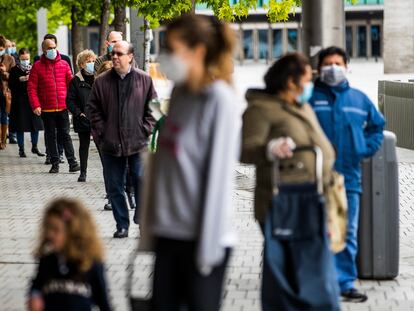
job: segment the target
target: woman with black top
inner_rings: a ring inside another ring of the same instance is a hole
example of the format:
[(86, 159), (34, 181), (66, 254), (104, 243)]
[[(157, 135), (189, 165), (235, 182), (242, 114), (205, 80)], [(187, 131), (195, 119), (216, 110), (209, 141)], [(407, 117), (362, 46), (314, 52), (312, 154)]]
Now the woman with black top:
[(39, 156), (44, 156), (44, 154), (39, 151), (37, 144), (38, 144), (39, 132), (44, 129), (41, 117), (34, 114), (30, 105), (27, 90), (27, 83), (29, 76), (31, 67), (30, 62), (30, 53), (28, 49), (24, 48), (19, 50), (19, 61), (16, 66), (11, 69), (9, 79), (9, 85), (12, 95), (12, 100), (9, 125), (10, 132), (16, 132), (19, 149), (19, 157), (26, 157), (24, 146), (24, 132), (31, 132), (31, 139), (32, 147), (31, 152)]
[(78, 133), (80, 145), (79, 148), (79, 152), (81, 171), (77, 182), (85, 182), (86, 180), (87, 166), (89, 151), (91, 132), (90, 124), (85, 114), (85, 109), (92, 86), (94, 82), (94, 63), (96, 59), (96, 56), (92, 50), (85, 50), (77, 55), (77, 65), (80, 70), (71, 82), (68, 89), (67, 100), (66, 99), (68, 110), (73, 114), (73, 122), (74, 130)]

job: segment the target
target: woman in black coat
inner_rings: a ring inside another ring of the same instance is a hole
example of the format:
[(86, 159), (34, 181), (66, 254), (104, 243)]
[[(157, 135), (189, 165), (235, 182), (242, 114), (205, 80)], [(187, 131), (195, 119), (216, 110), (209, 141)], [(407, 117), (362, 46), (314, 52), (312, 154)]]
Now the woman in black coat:
[(17, 132), (17, 138), (19, 149), (19, 153), (20, 157), (26, 157), (24, 146), (24, 132), (31, 132), (32, 153), (33, 153), (39, 156), (44, 156), (44, 154), (40, 152), (37, 146), (38, 143), (39, 131), (44, 129), (41, 117), (34, 114), (30, 105), (27, 90), (27, 83), (29, 76), (31, 67), (30, 62), (30, 53), (28, 49), (24, 48), (19, 50), (19, 63), (11, 69), (9, 77), (9, 85), (12, 95), (12, 99), (9, 126), (9, 132)]
[(80, 144), (79, 149), (79, 153), (81, 170), (78, 182), (86, 182), (87, 165), (89, 152), (91, 132), (90, 124), (85, 114), (85, 109), (94, 81), (94, 63), (96, 59), (96, 56), (92, 50), (85, 50), (77, 55), (77, 65), (80, 70), (75, 76), (70, 83), (68, 91), (66, 103), (69, 110), (73, 116), (73, 124), (75, 132), (79, 134), (79, 140)]

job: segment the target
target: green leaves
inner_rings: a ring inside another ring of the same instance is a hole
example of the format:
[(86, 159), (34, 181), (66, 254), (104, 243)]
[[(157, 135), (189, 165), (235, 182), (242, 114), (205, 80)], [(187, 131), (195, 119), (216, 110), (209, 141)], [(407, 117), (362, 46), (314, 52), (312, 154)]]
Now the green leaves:
[[(128, 0), (128, 4), (138, 10), (140, 16), (148, 19), (152, 28), (159, 26), (161, 20), (169, 20), (182, 14), (188, 12), (192, 9), (193, 1), (189, 0)], [(230, 0), (196, 0), (195, 3), (213, 11), (214, 15), (220, 19), (232, 22), (248, 16), (249, 12), (257, 8), (258, 0), (240, 0), (236, 1)], [(270, 22), (286, 21), (290, 13), (294, 12), (294, 8), (301, 5), (301, 0), (270, 0), (269, 5), (265, 8), (268, 10), (267, 15)]]
[(290, 13), (294, 13), (294, 9), (302, 4), (300, 0), (283, 0), (285, 1), (270, 0), (268, 9), (267, 16), (270, 22), (274, 23), (275, 22), (286, 21), (289, 19), (289, 15)]
[(140, 15), (147, 19), (150, 23), (150, 27), (153, 28), (159, 26), (161, 20), (169, 20), (173, 18), (182, 14), (190, 11), (192, 7), (192, 1), (190, 0), (130, 0), (129, 5), (137, 9)]

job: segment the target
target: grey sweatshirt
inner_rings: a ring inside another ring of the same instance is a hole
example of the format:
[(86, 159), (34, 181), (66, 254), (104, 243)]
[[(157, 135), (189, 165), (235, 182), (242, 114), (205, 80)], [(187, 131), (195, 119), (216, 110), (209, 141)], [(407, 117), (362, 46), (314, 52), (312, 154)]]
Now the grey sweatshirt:
[(231, 200), (234, 178), (234, 171), (239, 155), (239, 139), (241, 120), (241, 112), (236, 103), (234, 92), (228, 84), (223, 81), (215, 81), (199, 94), (191, 94), (183, 88), (174, 88), (167, 119), (160, 132), (157, 152), (155, 156), (155, 168), (154, 219), (152, 229), (154, 236), (187, 241), (198, 241), (197, 262), (201, 272), (207, 273), (223, 260), (226, 247), (232, 246), (235, 240), (232, 228), (232, 204)]

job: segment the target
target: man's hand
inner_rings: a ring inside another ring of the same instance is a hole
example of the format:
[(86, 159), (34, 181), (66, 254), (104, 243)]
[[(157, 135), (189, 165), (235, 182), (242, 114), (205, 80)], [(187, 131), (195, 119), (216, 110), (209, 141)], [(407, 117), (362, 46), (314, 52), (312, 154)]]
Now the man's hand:
[(35, 115), (40, 116), (41, 114), (41, 108), (39, 107), (35, 109), (34, 108), (33, 112)]
[(28, 81), (29, 77), (29, 75), (25, 75), (27, 76), (22, 76), (18, 79), (22, 82)]
[(0, 63), (0, 73), (5, 73), (6, 71), (6, 65), (4, 63)]

